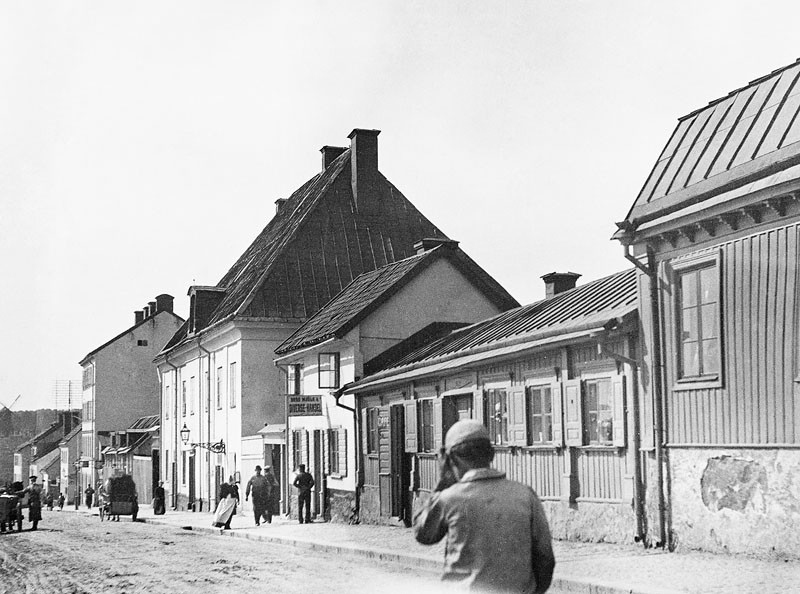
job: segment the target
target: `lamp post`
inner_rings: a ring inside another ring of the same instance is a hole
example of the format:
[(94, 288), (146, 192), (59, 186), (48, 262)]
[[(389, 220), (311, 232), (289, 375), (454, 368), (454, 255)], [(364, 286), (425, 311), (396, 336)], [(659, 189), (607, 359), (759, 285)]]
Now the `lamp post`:
[(81, 465), (80, 459), (74, 462), (76, 470), (75, 485), (74, 504), (76, 512), (79, 508), (80, 494), (79, 481), (79, 472)]
[(224, 442), (221, 438), (218, 442), (209, 442), (189, 443), (190, 431), (184, 422), (183, 427), (180, 432), (181, 440), (184, 445), (189, 445), (192, 447), (198, 447), (207, 449), (214, 453), (220, 454), (224, 454), (226, 450)]

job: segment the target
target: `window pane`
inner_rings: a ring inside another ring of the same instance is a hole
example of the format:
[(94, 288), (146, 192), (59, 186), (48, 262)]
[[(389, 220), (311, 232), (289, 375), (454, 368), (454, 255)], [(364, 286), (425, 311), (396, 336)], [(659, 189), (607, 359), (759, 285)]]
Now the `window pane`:
[(551, 391), (550, 387), (542, 388), (543, 402), (543, 413), (550, 414), (552, 411)]
[(716, 338), (714, 339), (706, 340), (702, 342), (703, 356), (703, 365), (702, 374), (719, 373), (720, 369), (719, 342)]
[(700, 295), (702, 303), (718, 302), (719, 283), (718, 274), (718, 270), (716, 266), (712, 266), (699, 271), (700, 281)]
[(700, 374), (699, 365), (699, 347), (697, 342), (688, 342), (683, 344), (682, 351), (682, 376), (696, 376)]
[(697, 315), (697, 308), (691, 308), (682, 310), (681, 331), (681, 341), (693, 341), (698, 339), (698, 331), (697, 326), (698, 322)]
[(543, 440), (543, 435), (542, 418), (538, 416), (532, 418), (532, 439), (534, 443), (541, 443)]
[(700, 336), (704, 339), (715, 337), (717, 336), (717, 315), (718, 309), (716, 303), (702, 306), (701, 311), (701, 321), (702, 327)]
[(592, 382), (590, 383), (587, 382), (586, 387), (586, 407), (588, 411), (597, 411), (598, 405), (597, 384)]
[(549, 442), (553, 442), (552, 427), (552, 414), (543, 415), (542, 422), (543, 441)]
[(697, 271), (693, 271), (681, 275), (680, 280), (681, 301), (682, 307), (690, 307), (697, 304)]
[(531, 401), (533, 412), (534, 414), (538, 415), (542, 413), (542, 407), (541, 390), (534, 388), (531, 391)]

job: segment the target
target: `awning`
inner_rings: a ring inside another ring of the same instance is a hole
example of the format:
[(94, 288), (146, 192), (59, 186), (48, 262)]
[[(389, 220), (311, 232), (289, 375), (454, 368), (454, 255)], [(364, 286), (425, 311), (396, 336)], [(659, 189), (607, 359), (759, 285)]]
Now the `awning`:
[(285, 444), (285, 431), (286, 425), (282, 423), (278, 424), (267, 424), (260, 430), (258, 432), (262, 437), (263, 442), (269, 444)]

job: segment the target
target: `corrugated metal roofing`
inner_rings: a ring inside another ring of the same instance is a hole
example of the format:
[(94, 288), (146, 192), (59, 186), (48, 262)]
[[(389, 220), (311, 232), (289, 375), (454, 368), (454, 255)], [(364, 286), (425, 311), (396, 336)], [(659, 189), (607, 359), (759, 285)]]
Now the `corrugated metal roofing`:
[(718, 191), (724, 191), (797, 163), (800, 158), (800, 84), (800, 60), (792, 64), (776, 70), (681, 118), (641, 190), (627, 218), (629, 222), (644, 221), (709, 197)]
[(139, 418), (129, 427), (129, 430), (148, 430), (158, 426), (160, 422), (160, 415), (152, 415)]
[[(403, 373), (411, 366), (423, 364), (438, 365), (443, 360), (461, 356), (468, 358), (477, 350), (492, 348), (502, 349), (512, 343), (523, 348), (526, 341), (534, 342), (549, 337), (576, 332), (592, 327), (601, 327), (610, 319), (624, 317), (637, 309), (637, 278), (635, 269), (629, 269), (592, 282), (541, 301), (509, 311), (489, 319), (456, 331), (413, 352), (375, 375), (380, 376)], [(361, 381), (368, 382), (373, 378), (369, 377)]]

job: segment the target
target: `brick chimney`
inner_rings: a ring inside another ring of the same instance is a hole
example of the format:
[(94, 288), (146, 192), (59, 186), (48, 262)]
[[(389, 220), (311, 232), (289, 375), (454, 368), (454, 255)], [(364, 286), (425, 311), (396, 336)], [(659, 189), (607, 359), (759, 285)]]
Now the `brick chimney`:
[(174, 297), (168, 294), (161, 294), (156, 297), (156, 312), (165, 311), (171, 313), (173, 312), (174, 302)]
[(148, 303), (149, 311), (149, 315), (151, 316), (156, 314), (157, 312), (157, 305), (156, 301), (151, 301), (149, 302)]
[(546, 292), (546, 298), (550, 298), (558, 294), (575, 288), (577, 280), (582, 275), (571, 272), (562, 273), (552, 272), (541, 277), (545, 284)]
[(450, 249), (456, 249), (460, 245), (458, 241), (442, 238), (425, 238), (420, 241), (415, 243), (413, 247), (415, 251), (418, 255), (440, 246), (444, 246)]
[(143, 307), (143, 315), (144, 319), (148, 318), (150, 315), (150, 309), (149, 305), (147, 305)]
[(379, 130), (355, 129), (348, 135), (351, 141), (351, 181), (356, 210), (362, 213), (368, 213), (379, 209), (378, 180), (378, 147), (377, 136), (381, 134)]
[(190, 297), (190, 310), (189, 333), (197, 333), (206, 327), (214, 311), (221, 301), (225, 293), (225, 288), (202, 286), (191, 286), (188, 293)]
[(288, 199), (282, 198), (280, 198), (275, 201), (276, 211), (275, 210), (276, 215), (280, 214), (282, 211)]
[(321, 147), (320, 151), (322, 155), (322, 171), (324, 172), (332, 163), (332, 162), (348, 149), (345, 147), (326, 146)]
[(145, 316), (144, 315), (144, 311), (142, 310), (138, 310), (134, 312), (135, 316), (135, 324), (138, 324), (137, 325), (143, 321)]

